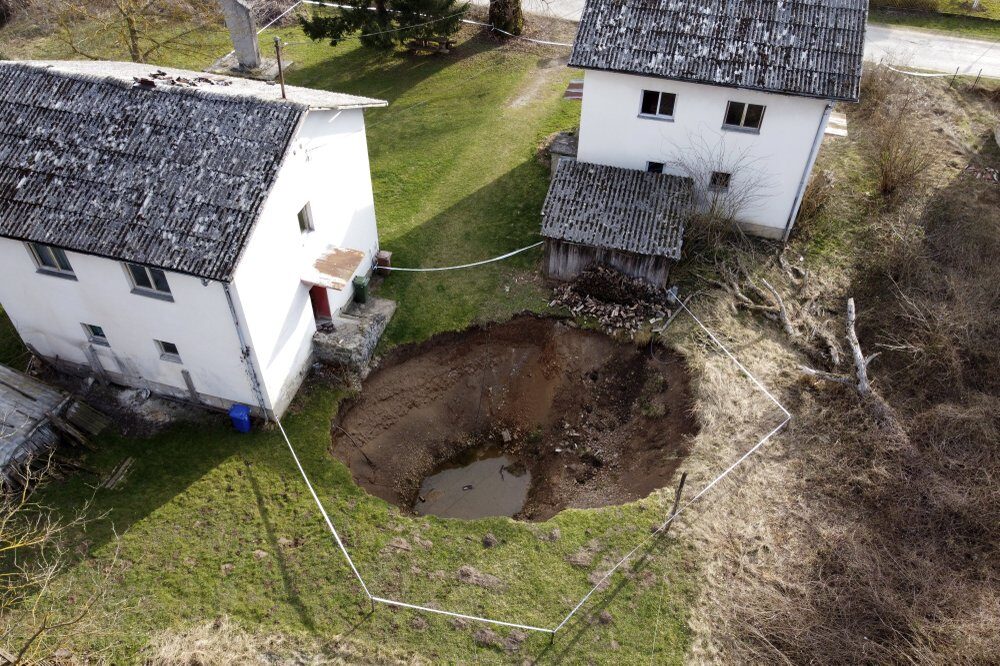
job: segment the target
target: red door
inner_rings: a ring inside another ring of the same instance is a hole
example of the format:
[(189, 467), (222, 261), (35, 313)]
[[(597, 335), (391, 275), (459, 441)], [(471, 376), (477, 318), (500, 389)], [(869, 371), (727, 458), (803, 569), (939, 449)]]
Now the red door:
[(327, 290), (321, 286), (313, 286), (310, 290), (310, 297), (314, 314), (317, 319), (324, 318), (328, 319), (331, 318), (331, 313)]

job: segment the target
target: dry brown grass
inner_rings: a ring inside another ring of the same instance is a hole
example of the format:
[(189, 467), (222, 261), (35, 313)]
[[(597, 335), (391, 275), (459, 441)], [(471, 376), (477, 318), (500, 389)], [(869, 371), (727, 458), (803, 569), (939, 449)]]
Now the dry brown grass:
[(371, 664), (418, 664), (419, 660), (399, 656), (386, 651), (375, 651), (368, 645), (357, 647), (349, 640), (337, 638), (323, 643), (316, 641), (276, 635), (262, 635), (249, 633), (223, 616), (212, 622), (181, 630), (166, 631), (151, 642), (145, 651), (146, 655), (144, 662), (147, 666), (249, 666), (283, 664), (333, 665), (362, 663)]
[[(939, 82), (917, 83), (926, 144), (938, 155), (921, 188), (913, 188), (891, 210), (876, 208), (852, 237), (853, 264), (846, 271), (821, 263), (809, 266), (814, 279), (829, 280), (823, 301), (842, 329), (843, 298), (851, 294), (860, 302), (859, 332), (865, 352), (882, 352), (871, 368), (879, 390), (899, 414), (907, 432), (898, 438), (877, 425), (850, 388), (803, 379), (792, 371), (797, 360), (773, 323), (713, 306), (714, 323), (729, 339), (744, 341), (764, 380), (777, 388), (796, 416), (788, 431), (714, 500), (713, 515), (690, 525), (705, 557), (705, 591), (691, 621), (697, 636), (692, 660), (752, 663), (993, 663), (1000, 652), (1000, 519), (1000, 446), (1000, 224), (1000, 186), (970, 177), (964, 165), (1000, 166), (1000, 154), (987, 134), (998, 113), (986, 97), (948, 88)], [(851, 115), (858, 136), (883, 112), (877, 99)], [(700, 402), (711, 407), (726, 393), (725, 382), (701, 382)], [(760, 268), (786, 294), (791, 288), (778, 270)], [(732, 447), (728, 442), (703, 440), (707, 446)], [(852, 195), (841, 186), (836, 197)]]

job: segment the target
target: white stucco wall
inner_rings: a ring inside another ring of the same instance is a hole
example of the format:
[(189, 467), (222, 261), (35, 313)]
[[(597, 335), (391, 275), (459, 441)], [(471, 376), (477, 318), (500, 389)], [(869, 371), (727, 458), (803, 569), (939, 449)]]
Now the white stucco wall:
[[(110, 343), (110, 348), (95, 346), (103, 366), (110, 371), (177, 388), (180, 394), (188, 393), (181, 371), (187, 369), (198, 392), (233, 402), (256, 404), (241, 361), (239, 342), (220, 282), (208, 282), (183, 274), (166, 272), (173, 302), (131, 293), (131, 284), (120, 261), (66, 251), (77, 279), (73, 280), (39, 273), (26, 245), (19, 241), (0, 237), (0, 302), (23, 339), (44, 356), (90, 366), (83, 349), (89, 343), (81, 323), (102, 326)], [(161, 359), (155, 340), (171, 341), (178, 346), (182, 364)]]
[[(759, 178), (765, 187), (764, 194), (740, 215), (750, 229), (770, 236), (780, 236), (787, 223), (820, 126), (828, 102), (822, 100), (590, 70), (585, 73), (578, 157), (581, 161), (644, 170), (648, 161), (669, 163), (680, 156), (696, 153), (721, 154), (730, 160), (738, 159), (753, 166), (742, 170), (744, 177)], [(728, 101), (765, 105), (766, 110), (759, 134), (722, 130)], [(642, 90), (656, 90), (677, 94), (673, 121), (639, 117)], [(741, 173), (736, 172), (730, 189), (738, 190)], [(681, 173), (677, 168), (667, 171)]]
[[(167, 271), (173, 302), (133, 293), (121, 261), (66, 251), (76, 276), (75, 280), (39, 273), (27, 247), (22, 242), (0, 237), (0, 301), (22, 338), (42, 355), (89, 367), (84, 350), (88, 342), (83, 323), (102, 326), (112, 346), (94, 347), (105, 370), (142, 380), (130, 383), (183, 396), (188, 392), (181, 371), (187, 369), (198, 392), (216, 398), (215, 405), (224, 407), (230, 401), (258, 405), (241, 357), (240, 342), (223, 284)], [(379, 247), (362, 110), (308, 112), (249, 238), (229, 289), (246, 343), (250, 346), (253, 367), (262, 385), (265, 410), (280, 415), (290, 402), (309, 366), (315, 324), (308, 287), (300, 278), (320, 247), (331, 245), (365, 252), (357, 273), (367, 273)], [(354, 294), (348, 289), (328, 290), (333, 315), (349, 303)], [(177, 344), (182, 364), (161, 359), (155, 339)], [(308, 201), (316, 230), (304, 236), (299, 230), (297, 214)]]
[[(262, 379), (269, 407), (280, 413), (288, 404), (309, 365), (312, 337), (316, 329), (308, 287), (301, 280), (304, 270), (315, 258), (316, 248), (328, 245), (364, 251), (365, 258), (357, 272), (367, 273), (378, 250), (378, 241), (363, 112), (359, 110), (311, 111), (306, 116), (248, 242), (234, 277), (234, 293)], [(334, 315), (351, 301), (354, 293), (349, 289), (328, 291), (331, 310)], [(304, 235), (299, 230), (297, 213), (309, 202), (316, 231)]]

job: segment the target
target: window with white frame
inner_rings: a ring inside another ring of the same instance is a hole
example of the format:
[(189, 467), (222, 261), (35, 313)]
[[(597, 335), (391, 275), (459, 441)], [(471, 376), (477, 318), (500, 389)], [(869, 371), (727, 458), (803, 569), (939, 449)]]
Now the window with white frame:
[(712, 172), (709, 183), (709, 189), (718, 192), (724, 192), (729, 190), (731, 178), (731, 174), (726, 172)]
[(74, 271), (66, 255), (65, 251), (60, 248), (30, 241), (27, 245), (39, 271), (70, 277), (75, 277)]
[(177, 363), (182, 363), (177, 345), (171, 342), (156, 340), (155, 341), (161, 359)]
[(301, 234), (302, 233), (307, 233), (315, 230), (314, 226), (311, 208), (311, 204), (307, 203), (298, 213), (298, 221)]
[(90, 324), (83, 323), (82, 326), (90, 343), (110, 347), (110, 343), (104, 330), (100, 325)]
[(730, 101), (729, 100), (723, 125), (723, 129), (735, 129), (749, 131), (759, 131), (765, 111), (765, 106), (740, 102)]
[(662, 174), (664, 169), (665, 164), (661, 162), (656, 162), (648, 161), (646, 167), (646, 171), (652, 173)]
[(672, 119), (674, 114), (674, 110), (676, 99), (676, 95), (672, 93), (648, 90), (643, 90), (642, 95), (640, 111), (640, 116), (663, 119)]
[(171, 291), (164, 271), (159, 269), (137, 264), (127, 263), (125, 264), (133, 289), (133, 293), (156, 296), (163, 298), (171, 298)]

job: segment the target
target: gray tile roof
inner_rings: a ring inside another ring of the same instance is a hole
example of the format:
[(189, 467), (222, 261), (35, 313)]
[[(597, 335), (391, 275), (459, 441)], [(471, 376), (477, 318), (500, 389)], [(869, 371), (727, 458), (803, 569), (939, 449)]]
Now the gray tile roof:
[(542, 233), (544, 237), (603, 248), (679, 259), (685, 222), (692, 205), (692, 182), (690, 178), (561, 159), (542, 209)]
[(868, 0), (587, 0), (569, 63), (571, 66), (829, 99), (857, 101), (860, 81)]
[(130, 73), (142, 72), (145, 79), (158, 69), (154, 66), (116, 63), (83, 63), (32, 64), (0, 62), (0, 236), (46, 243), (81, 252), (140, 263), (217, 280), (229, 280), (302, 116), (311, 108), (332, 108), (335, 101), (354, 108), (382, 102), (328, 92), (326, 99), (284, 101), (267, 84), (212, 76), (213, 85), (199, 73), (168, 70), (151, 86), (136, 85)]

